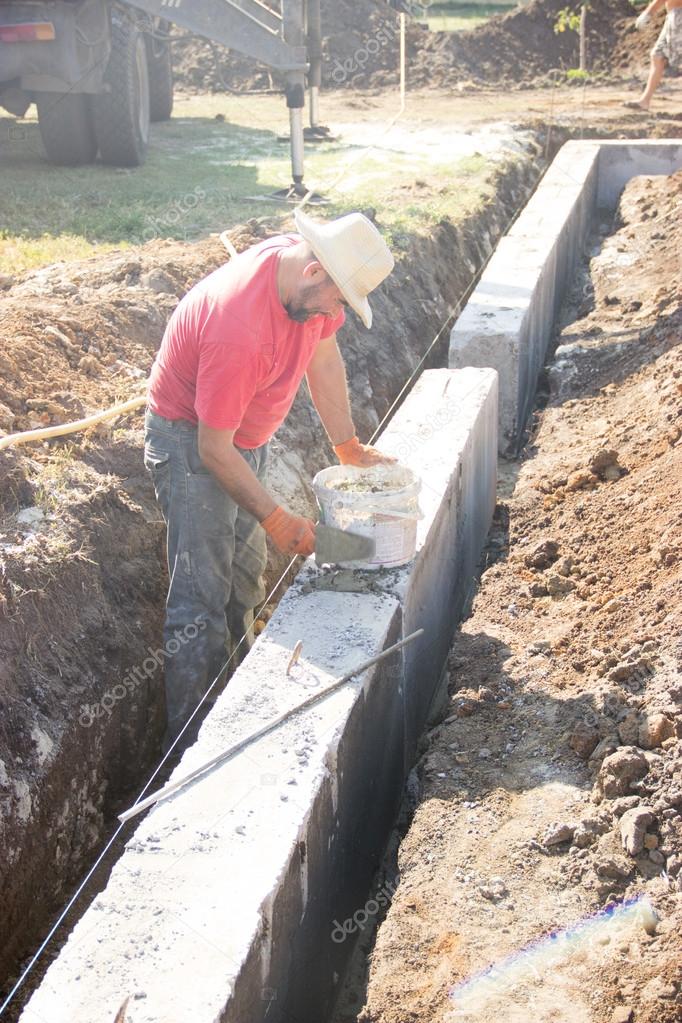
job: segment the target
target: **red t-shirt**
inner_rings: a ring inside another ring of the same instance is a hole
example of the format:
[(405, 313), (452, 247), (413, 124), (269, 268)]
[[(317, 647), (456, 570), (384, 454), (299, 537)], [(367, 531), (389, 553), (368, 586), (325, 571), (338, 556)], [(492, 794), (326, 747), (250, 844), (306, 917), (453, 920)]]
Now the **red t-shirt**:
[(301, 241), (298, 235), (281, 235), (255, 245), (199, 282), (179, 303), (168, 324), (150, 375), (148, 399), (151, 410), (170, 420), (183, 419), (218, 429), (236, 429), (234, 442), (242, 448), (255, 448), (268, 441), (285, 419), (320, 338), (332, 336), (344, 322), (344, 312), (333, 318), (317, 314), (303, 324), (290, 319), (278, 295), (277, 274), (280, 251)]

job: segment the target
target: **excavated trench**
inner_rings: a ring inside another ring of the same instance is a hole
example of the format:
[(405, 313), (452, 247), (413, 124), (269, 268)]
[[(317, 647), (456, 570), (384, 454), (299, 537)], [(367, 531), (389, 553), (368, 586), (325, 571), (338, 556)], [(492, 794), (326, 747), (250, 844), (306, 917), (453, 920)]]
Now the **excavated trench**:
[[(140, 460), (140, 418), (131, 416), (89, 438), (62, 445), (60, 459), (43, 449), (6, 451), (1, 454), (5, 617), (0, 627), (3, 680), (0, 773), (3, 927), (0, 972), (6, 994), (113, 827), (114, 814), (134, 797), (156, 762), (163, 725), (162, 681), (157, 651), (165, 590), (162, 526)], [(220, 245), (213, 240), (186, 247), (167, 242), (84, 264), (61, 265), (27, 275), (3, 294), (0, 315), (8, 342), (1, 364), (9, 386), (1, 409), (3, 428), (14, 430), (72, 418), (120, 398), (123, 385), (147, 374), (164, 323), (181, 293), (225, 259)], [(371, 434), (418, 363), (424, 349), (463, 298), (500, 237), (532, 191), (541, 172), (541, 163), (528, 153), (498, 172), (494, 197), (460, 223), (440, 222), (428, 237), (413, 237), (374, 302), (375, 328), (370, 335), (349, 322), (342, 341), (356, 423), (363, 438)], [(288, 506), (301, 511), (312, 508), (311, 475), (331, 460), (307, 397), (301, 395), (273, 445), (271, 487)], [(73, 911), (61, 937), (103, 885), (119, 849), (115, 849)], [(253, 242), (265, 229), (252, 224), (231, 233), (238, 250)], [(448, 338), (445, 330), (426, 366), (444, 364)], [(25, 991), (29, 992), (60, 945), (56, 940)], [(283, 563), (274, 561), (267, 569), (270, 581), (278, 576)], [(20, 513), (27, 508), (38, 509), (33, 518)], [(16, 1018), (18, 999), (6, 1016)]]
[[(533, 189), (538, 172), (532, 160), (517, 162), (500, 175), (495, 202), (458, 227), (442, 222), (428, 239), (413, 239), (390, 281), (375, 300), (375, 315), (380, 327), (370, 340), (351, 329), (344, 347), (357, 423), (364, 436), (372, 431), (417, 363), (424, 346), (423, 339), (433, 337), (468, 288), (472, 276), (481, 267), (497, 239)], [(664, 146), (645, 150), (645, 158), (629, 148), (624, 154), (616, 146), (604, 156), (587, 153), (586, 173), (574, 196), (566, 194), (566, 183), (554, 176), (549, 182), (550, 205), (546, 196), (535, 201), (534, 214), (542, 220), (544, 210), (551, 209), (548, 219), (556, 237), (536, 267), (531, 260), (518, 265), (518, 252), (529, 244), (525, 226), (517, 222), (512, 239), (491, 262), (469, 301), (491, 313), (494, 296), (503, 314), (509, 313), (509, 295), (499, 292), (500, 280), (518, 280), (512, 308), (528, 303), (527, 314), (515, 319), (505, 315), (495, 329), (500, 337), (507, 337), (519, 358), (510, 365), (506, 360), (499, 365), (503, 403), (500, 426), (502, 451), (518, 440), (543, 360), (547, 339), (561, 298), (587, 236), (590, 221), (601, 197), (608, 206), (627, 177), (658, 167), (656, 161), (679, 160), (678, 148), (669, 160)], [(142, 735), (147, 736), (147, 759), (152, 761), (158, 739), (159, 683), (152, 677), (147, 686), (143, 682), (123, 708), (113, 706), (111, 715), (93, 715), (87, 729), (92, 743), (81, 766), (72, 753), (78, 743), (78, 731), (65, 727), (56, 740), (48, 731), (32, 736), (46, 778), (56, 761), (64, 768), (63, 754), (71, 740), (70, 792), (79, 794), (79, 813), (70, 818), (71, 802), (64, 797), (53, 775), (51, 807), (42, 807), (42, 822), (31, 818), (31, 812), (38, 803), (30, 789), (21, 788), (16, 818), (22, 826), (14, 829), (15, 858), (30, 846), (17, 842), (31, 832), (48, 834), (52, 841), (62, 836), (65, 819), (80, 836), (88, 807), (94, 806), (96, 813), (90, 846), (66, 857), (73, 871), (82, 864), (103, 830), (102, 822), (127, 792), (110, 776), (101, 776), (102, 761), (95, 756), (98, 748), (114, 734), (116, 743), (130, 743), (121, 752), (123, 759), (129, 756)], [(274, 463), (277, 467), (270, 485), (290, 506), (309, 507), (310, 493), (307, 482), (317, 468), (329, 461), (323, 443), (311, 444), (312, 410), (300, 398), (289, 421), (276, 440)], [(238, 997), (225, 1018), (238, 1018), (240, 1012), (261, 1012), (264, 1018), (283, 1018), (295, 1005), (301, 1019), (319, 1018), (319, 1010), (302, 999), (301, 977), (294, 976), (283, 1000), (277, 1005), (277, 988), (271, 989), (268, 1004), (256, 1009), (244, 992), (257, 990), (242, 983)], [(117, 499), (137, 524), (146, 516), (156, 557), (163, 542), (143, 480), (129, 478)], [(14, 927), (12, 951), (15, 959), (29, 932), (36, 933), (36, 915), (24, 929), (18, 923), (23, 899), (26, 908), (26, 889), (11, 892)], [(489, 338), (481, 333), (481, 356), (478, 363), (469, 348), (465, 362), (459, 362), (463, 346), (453, 340), (450, 349), (450, 367), (459, 365), (490, 366)], [(19, 456), (12, 464), (16, 492), (26, 504), (27, 474)], [(103, 468), (113, 449), (105, 446), (99, 450), (86, 452), (85, 463), (91, 471)], [(100, 677), (93, 679), (90, 699), (94, 691), (101, 707), (112, 680), (105, 667)], [(139, 431), (129, 432), (119, 464), (129, 466), (132, 453), (139, 450)], [(143, 260), (135, 266), (127, 265), (123, 271), (133, 286), (148, 270)], [(275, 951), (274, 938), (259, 966), (254, 958), (253, 971), (254, 985)], [(150, 606), (162, 600), (163, 580), (160, 574), (148, 593)], [(54, 905), (68, 887), (61, 878), (51, 880)], [(431, 365), (444, 363), (445, 339), (431, 354)], [(158, 625), (158, 614), (144, 623), (145, 639)], [(24, 861), (25, 874), (35, 886), (37, 879), (29, 859)], [(299, 867), (307, 879), (309, 867), (302, 868), (309, 854), (303, 842)], [(329, 992), (316, 991), (317, 1007), (329, 1002)], [(559, 172), (575, 182), (580, 158), (567, 175), (559, 166)], [(54, 976), (68, 976), (74, 965), (67, 962)], [(170, 276), (179, 269), (171, 257), (164, 271)], [(96, 595), (110, 600), (110, 592), (101, 582)], [(62, 806), (60, 824), (55, 821), (55, 805)], [(273, 959), (275, 971), (282, 968), (280, 953)], [(391, 351), (390, 374), (383, 353)], [(83, 719), (82, 690), (78, 692), (80, 715)], [(144, 727), (151, 716), (156, 722), (151, 729)], [(286, 913), (296, 913), (294, 905), (286, 907)], [(128, 567), (129, 581), (138, 581)], [(93, 785), (97, 785), (97, 798), (93, 800)], [(302, 883), (307, 899), (307, 880)], [(145, 560), (138, 549), (141, 567)], [(248, 243), (251, 237), (236, 240)], [(93, 633), (101, 643), (101, 633)], [(51, 894), (42, 887), (41, 895)], [(144, 758), (139, 756), (136, 769)]]
[[(424, 736), (384, 858), (366, 898), (336, 931), (356, 944), (329, 1023), (393, 1023), (407, 1019), (463, 1018), (488, 1023), (501, 1018), (678, 1020), (681, 1002), (678, 947), (680, 870), (679, 715), (679, 607), (671, 603), (678, 553), (666, 542), (675, 530), (673, 505), (667, 499), (680, 432), (674, 355), (679, 342), (679, 285), (668, 269), (676, 244), (675, 208), (682, 148), (670, 141), (668, 163), (635, 143), (594, 156), (575, 149), (563, 163), (577, 182), (584, 174), (587, 211), (576, 211), (574, 235), (560, 218), (547, 218), (572, 254), (559, 273), (551, 246), (527, 232), (523, 215), (513, 229), (529, 248), (540, 247), (551, 265), (527, 286), (526, 264), (511, 278), (514, 246), (500, 245), (503, 266), (492, 261), (451, 337), (450, 361), (459, 364), (464, 337), (468, 362), (492, 358), (491, 338), (525, 349), (536, 366), (532, 393), (515, 391), (513, 411), (501, 403), (498, 509), (479, 567), (486, 585), (463, 621), (448, 658), (447, 691)], [(648, 784), (618, 789), (623, 807), (602, 799), (607, 760), (596, 779), (591, 807), (589, 789), (602, 759), (616, 748), (648, 759)], [(531, 550), (546, 550), (536, 530), (563, 553), (584, 547), (567, 576), (546, 574), (525, 588), (515, 565)], [(594, 490), (633, 474), (625, 494), (613, 491), (612, 508), (640, 502), (663, 538), (656, 549), (646, 544), (647, 516), (625, 516), (622, 536), (609, 542), (614, 514), (603, 491), (586, 514)], [(639, 802), (656, 808), (646, 849), (632, 849), (619, 817)], [(658, 913), (660, 941), (649, 949), (645, 917), (620, 924), (618, 912), (642, 899)], [(580, 930), (601, 902), (611, 933), (600, 936), (598, 954)], [(526, 313), (509, 322), (510, 296), (496, 287), (511, 280), (529, 289)], [(615, 651), (593, 680), (578, 645)], [(566, 936), (576, 943), (575, 961), (562, 948), (550, 966), (543, 960), (543, 934), (559, 947)], [(643, 635), (656, 652), (644, 684), (635, 667)], [(562, 204), (550, 172), (534, 196)], [(578, 743), (586, 719), (600, 724), (587, 750)], [(602, 444), (588, 471), (572, 472), (570, 465)], [(599, 844), (581, 843), (578, 832), (596, 822)], [(563, 608), (558, 603), (575, 590), (585, 604)], [(522, 378), (506, 351), (499, 369)], [(654, 593), (648, 604), (627, 594), (634, 577), (637, 593)], [(604, 598), (592, 585), (603, 569), (608, 591)], [(535, 653), (556, 664), (533, 671)], [(624, 618), (616, 626), (608, 613), (610, 600)], [(474, 325), (483, 306), (488, 322), (477, 334)], [(545, 344), (534, 353), (533, 320)], [(571, 814), (587, 814), (574, 833)], [(537, 850), (535, 863), (527, 864), (526, 849)], [(618, 451), (604, 449), (606, 436)], [(533, 704), (529, 719), (521, 708)]]

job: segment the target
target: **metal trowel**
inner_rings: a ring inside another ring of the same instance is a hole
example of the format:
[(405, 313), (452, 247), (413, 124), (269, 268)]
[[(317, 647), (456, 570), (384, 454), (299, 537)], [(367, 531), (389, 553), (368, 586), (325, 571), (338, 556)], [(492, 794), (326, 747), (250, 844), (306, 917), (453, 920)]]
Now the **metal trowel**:
[(317, 523), (315, 531), (315, 560), (317, 565), (366, 560), (372, 557), (375, 552), (375, 542), (373, 538), (353, 533), (334, 527)]

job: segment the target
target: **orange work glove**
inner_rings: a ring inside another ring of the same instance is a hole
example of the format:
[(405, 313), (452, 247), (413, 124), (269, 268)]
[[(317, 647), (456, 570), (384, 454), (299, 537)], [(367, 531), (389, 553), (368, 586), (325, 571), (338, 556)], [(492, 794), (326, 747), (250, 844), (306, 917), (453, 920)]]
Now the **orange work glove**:
[(309, 519), (291, 514), (279, 506), (260, 523), (280, 551), (287, 554), (311, 555), (314, 551), (315, 545), (315, 524)]
[(372, 446), (361, 444), (356, 435), (349, 440), (334, 447), (334, 452), (342, 465), (351, 465), (364, 468), (383, 463), (391, 463), (397, 460), (391, 456), (385, 455)]

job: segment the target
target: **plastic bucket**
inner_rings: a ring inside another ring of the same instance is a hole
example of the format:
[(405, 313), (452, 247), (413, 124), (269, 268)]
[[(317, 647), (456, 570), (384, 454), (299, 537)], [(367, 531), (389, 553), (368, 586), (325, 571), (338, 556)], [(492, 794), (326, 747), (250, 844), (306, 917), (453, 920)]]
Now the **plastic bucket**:
[(312, 482), (321, 513), (321, 521), (325, 524), (374, 539), (376, 547), (374, 556), (368, 560), (341, 562), (344, 567), (371, 570), (402, 565), (410, 561), (415, 554), (417, 522), (422, 516), (417, 502), (422, 482), (411, 470), (399, 465), (385, 464), (366, 469), (350, 466), (333, 466), (319, 472)]

